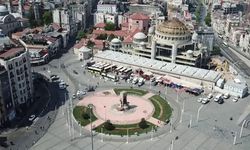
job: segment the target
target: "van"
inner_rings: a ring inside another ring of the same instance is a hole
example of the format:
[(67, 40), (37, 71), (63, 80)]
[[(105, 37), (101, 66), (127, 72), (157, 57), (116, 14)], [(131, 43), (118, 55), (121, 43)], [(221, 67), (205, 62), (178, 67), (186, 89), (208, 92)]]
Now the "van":
[(138, 80), (138, 79), (139, 78), (135, 77), (132, 82), (133, 84), (137, 84)]
[(215, 102), (217, 102), (222, 98), (222, 94), (218, 94), (214, 99)]
[(138, 86), (142, 86), (144, 83), (144, 79), (143, 78), (139, 78), (138, 82)]

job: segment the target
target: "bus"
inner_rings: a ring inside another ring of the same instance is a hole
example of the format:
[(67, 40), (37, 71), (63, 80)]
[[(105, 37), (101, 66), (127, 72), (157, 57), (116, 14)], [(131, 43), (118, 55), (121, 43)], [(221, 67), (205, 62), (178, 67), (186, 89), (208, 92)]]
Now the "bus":
[(87, 67), (87, 69), (91, 72), (95, 73), (96, 72), (100, 73), (102, 70), (102, 69), (94, 67)]
[(112, 81), (117, 82), (118, 81), (118, 77), (116, 75), (106, 74), (106, 78), (110, 79)]

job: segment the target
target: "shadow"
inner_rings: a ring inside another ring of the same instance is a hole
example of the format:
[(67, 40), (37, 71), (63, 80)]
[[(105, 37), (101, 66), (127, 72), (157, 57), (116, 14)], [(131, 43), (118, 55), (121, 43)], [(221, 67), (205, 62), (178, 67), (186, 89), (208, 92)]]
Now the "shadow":
[(250, 134), (246, 134), (248, 135), (243, 135), (242, 138), (249, 137), (250, 135)]
[[(2, 131), (5, 131), (13, 129), (25, 127), (29, 127), (33, 124), (34, 120), (38, 121), (38, 118), (42, 118), (52, 111), (56, 113), (52, 114), (56, 114), (57, 109), (62, 105), (64, 105), (66, 100), (69, 98), (67, 89), (59, 89), (59, 87), (58, 82), (51, 82), (44, 76), (40, 74), (33, 80), (34, 92), (35, 90), (35, 92), (33, 96), (34, 98), (33, 103), (30, 104), (27, 108), (22, 110), (21, 113), (17, 113), (15, 119), (11, 121), (9, 126), (3, 129)], [(52, 115), (47, 117), (46, 122), (51, 123), (52, 123), (56, 115), (52, 116)], [(31, 115), (35, 115), (35, 117), (31, 119)]]
[(139, 106), (134, 105), (129, 105), (130, 110), (131, 109), (133, 109)]

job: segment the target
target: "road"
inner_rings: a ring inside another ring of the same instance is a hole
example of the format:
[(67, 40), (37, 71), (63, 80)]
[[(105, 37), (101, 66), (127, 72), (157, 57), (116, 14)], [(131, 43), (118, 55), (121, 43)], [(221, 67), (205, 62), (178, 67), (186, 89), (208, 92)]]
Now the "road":
[(236, 69), (238, 73), (246, 78), (249, 78), (250, 76), (250, 67), (241, 59), (233, 52), (232, 51), (228, 46), (224, 45), (222, 40), (215, 36), (215, 45), (219, 47), (220, 47), (222, 55), (225, 56), (232, 66)]

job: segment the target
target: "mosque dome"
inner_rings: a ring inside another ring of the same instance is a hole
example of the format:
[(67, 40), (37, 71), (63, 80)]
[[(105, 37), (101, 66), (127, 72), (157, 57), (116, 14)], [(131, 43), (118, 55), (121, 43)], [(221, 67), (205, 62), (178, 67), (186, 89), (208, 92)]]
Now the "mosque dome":
[(144, 40), (148, 37), (144, 34), (145, 33), (140, 32), (136, 33), (133, 37), (134, 40)]
[(184, 35), (190, 33), (190, 32), (184, 23), (183, 23), (179, 20), (175, 18), (175, 19), (165, 21), (161, 24), (159, 24), (156, 30), (161, 33), (163, 34), (172, 35)]

